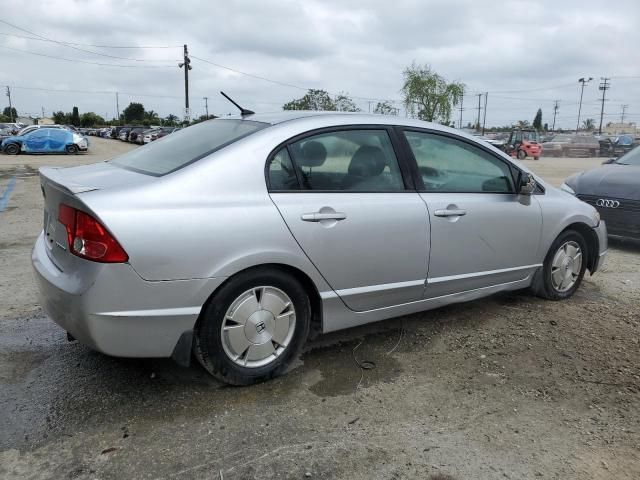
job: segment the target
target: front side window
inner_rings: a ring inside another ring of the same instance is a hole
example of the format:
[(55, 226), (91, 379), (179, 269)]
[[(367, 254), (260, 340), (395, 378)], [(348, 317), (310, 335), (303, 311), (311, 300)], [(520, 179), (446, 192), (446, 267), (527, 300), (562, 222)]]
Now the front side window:
[(445, 136), (422, 132), (406, 131), (405, 135), (415, 158), (426, 192), (491, 193), (510, 193), (514, 192), (513, 178), (508, 165), (487, 152), (468, 143)]
[(404, 190), (404, 184), (396, 156), (390, 139), (386, 130), (348, 130), (323, 133), (309, 137), (289, 145), (289, 152), (298, 171), (303, 188), (308, 190), (333, 191), (390, 192)]
[[(210, 154), (219, 149), (268, 126), (264, 123), (245, 120), (212, 120), (197, 124), (165, 137), (161, 141), (150, 143), (143, 147), (131, 151), (110, 161), (113, 164), (145, 174), (160, 176), (173, 172)], [(121, 136), (129, 130), (122, 129)]]

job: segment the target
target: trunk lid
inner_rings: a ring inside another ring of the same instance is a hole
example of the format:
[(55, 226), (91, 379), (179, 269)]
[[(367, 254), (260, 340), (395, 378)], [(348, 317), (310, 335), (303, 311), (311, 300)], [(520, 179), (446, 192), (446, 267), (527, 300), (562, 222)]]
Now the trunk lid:
[(86, 211), (100, 221), (99, 212), (92, 212), (81, 199), (82, 194), (97, 190), (114, 189), (154, 181), (154, 177), (134, 172), (102, 162), (95, 164), (73, 167), (43, 167), (39, 169), (41, 188), (44, 198), (43, 229), (48, 256), (62, 272), (71, 270), (81, 262), (87, 261), (70, 254), (65, 227), (58, 221), (59, 205), (63, 203), (75, 208)]

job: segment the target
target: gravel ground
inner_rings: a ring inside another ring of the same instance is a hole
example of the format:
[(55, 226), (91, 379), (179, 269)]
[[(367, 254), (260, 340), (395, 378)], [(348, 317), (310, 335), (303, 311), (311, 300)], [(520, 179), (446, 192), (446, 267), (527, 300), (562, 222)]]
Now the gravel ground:
[[(0, 213), (0, 441), (0, 478), (67, 478), (90, 479), (129, 478), (197, 478), (440, 479), (548, 478), (557, 479), (640, 479), (640, 314), (640, 246), (613, 241), (604, 269), (588, 279), (572, 299), (562, 302), (542, 301), (523, 292), (510, 293), (324, 336), (308, 345), (300, 363), (287, 375), (265, 384), (246, 388), (223, 387), (196, 366), (183, 370), (168, 360), (111, 359), (75, 343), (67, 343), (63, 332), (39, 310), (29, 259), (30, 249), (41, 227), (41, 196), (35, 171), (39, 165), (72, 165), (103, 160), (134, 147), (120, 142), (92, 138), (91, 153), (77, 156), (0, 156), (0, 193), (14, 176), (18, 178), (6, 210)], [(557, 186), (571, 172), (599, 165), (600, 159), (544, 159), (525, 163)], [(375, 362), (376, 369), (360, 371), (353, 358)]]

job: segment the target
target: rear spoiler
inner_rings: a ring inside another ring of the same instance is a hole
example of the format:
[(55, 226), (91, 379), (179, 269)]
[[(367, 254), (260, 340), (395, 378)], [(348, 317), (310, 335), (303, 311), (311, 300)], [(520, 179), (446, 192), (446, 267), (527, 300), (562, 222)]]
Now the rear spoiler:
[(65, 180), (64, 176), (60, 171), (61, 169), (66, 167), (45, 167), (39, 167), (39, 174), (41, 178), (46, 178), (47, 180), (68, 191), (74, 195), (91, 191), (98, 190), (98, 187), (92, 187), (74, 183), (68, 180)]

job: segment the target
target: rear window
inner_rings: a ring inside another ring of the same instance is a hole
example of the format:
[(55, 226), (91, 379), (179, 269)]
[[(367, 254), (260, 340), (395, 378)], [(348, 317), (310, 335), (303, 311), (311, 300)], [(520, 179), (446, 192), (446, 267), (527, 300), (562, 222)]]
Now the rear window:
[(242, 138), (268, 126), (266, 123), (243, 120), (210, 120), (175, 132), (145, 146), (133, 150), (110, 161), (112, 163), (121, 167), (142, 173), (157, 176), (168, 174), (200, 159)]

